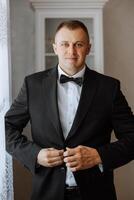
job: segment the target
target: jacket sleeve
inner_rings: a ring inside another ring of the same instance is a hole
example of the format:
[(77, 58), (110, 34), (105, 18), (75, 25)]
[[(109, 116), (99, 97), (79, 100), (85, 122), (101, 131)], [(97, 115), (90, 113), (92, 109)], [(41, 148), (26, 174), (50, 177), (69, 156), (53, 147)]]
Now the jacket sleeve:
[(103, 146), (98, 148), (98, 151), (101, 157), (103, 165), (103, 169), (106, 170), (114, 169), (123, 165), (127, 163), (132, 160), (133, 160), (134, 156), (134, 117), (130, 108), (125, 98), (120, 89), (120, 84), (121, 83), (117, 82), (113, 98), (113, 103), (111, 120), (113, 129), (114, 130), (117, 141), (114, 142)]
[(26, 78), (21, 89), (17, 97), (14, 101), (9, 110), (6, 114), (5, 117), (5, 123), (6, 143), (6, 149), (13, 157), (14, 158), (18, 160), (27, 168), (33, 173), (35, 173), (36, 167), (36, 162), (37, 156), (41, 148), (38, 145), (31, 141), (27, 139), (27, 137), (22, 134), (23, 128), (25, 127), (29, 120), (30, 119), (28, 107), (28, 99), (26, 83)]

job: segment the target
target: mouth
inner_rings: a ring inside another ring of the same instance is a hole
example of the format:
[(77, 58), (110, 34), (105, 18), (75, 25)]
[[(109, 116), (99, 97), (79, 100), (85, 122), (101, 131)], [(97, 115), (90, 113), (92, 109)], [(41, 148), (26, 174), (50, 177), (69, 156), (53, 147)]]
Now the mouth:
[(74, 57), (72, 58), (66, 58), (66, 61), (71, 64), (73, 64), (77, 62), (78, 58)]
[(75, 57), (70, 57), (72, 58), (68, 57), (70, 58), (66, 58), (64, 59), (73, 60), (77, 60), (79, 58)]

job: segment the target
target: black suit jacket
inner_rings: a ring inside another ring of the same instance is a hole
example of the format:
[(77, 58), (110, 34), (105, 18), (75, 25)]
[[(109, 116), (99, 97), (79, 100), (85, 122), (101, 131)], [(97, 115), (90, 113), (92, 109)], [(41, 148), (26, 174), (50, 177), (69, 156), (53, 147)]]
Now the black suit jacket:
[[(64, 149), (67, 147), (75, 147), (79, 145), (83, 145), (97, 149), (101, 157), (103, 164), (104, 171), (102, 174), (97, 166), (86, 170), (77, 171), (74, 174), (76, 181), (80, 189), (83, 200), (96, 200), (100, 199), (107, 200), (116, 200), (116, 196), (113, 181), (113, 169), (125, 164), (133, 159), (134, 153), (134, 118), (130, 109), (120, 89), (120, 85), (118, 80), (108, 77), (86, 68), (81, 96), (76, 115), (71, 129), (65, 141), (63, 136), (59, 118), (57, 99), (57, 67), (49, 70), (31, 75), (25, 78), (24, 84), (18, 96), (13, 103), (5, 118), (6, 124), (6, 133), (7, 151), (11, 154), (33, 173), (33, 185), (32, 200), (64, 200), (65, 177), (66, 173), (65, 165), (51, 168), (39, 166), (41, 167), (36, 167), (36, 161), (37, 155), (42, 148), (46, 148), (53, 147), (57, 149)], [(30, 119), (32, 136), (33, 141), (29, 141), (22, 133), (23, 129)], [(116, 142), (110, 143), (112, 129), (114, 130), (118, 140)]]

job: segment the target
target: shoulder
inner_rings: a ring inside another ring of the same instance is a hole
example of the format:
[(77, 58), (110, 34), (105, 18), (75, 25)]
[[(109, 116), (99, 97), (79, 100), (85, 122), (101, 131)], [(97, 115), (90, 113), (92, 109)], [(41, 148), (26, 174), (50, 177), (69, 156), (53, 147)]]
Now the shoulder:
[(56, 73), (56, 69), (57, 69), (55, 66), (54, 68), (48, 69), (47, 70), (34, 73), (25, 77), (26, 82), (29, 81), (27, 82), (32, 81), (32, 82), (35, 81), (41, 81), (45, 78), (51, 75), (53, 72)]
[(103, 85), (104, 86), (105, 84), (106, 87), (113, 86), (120, 86), (120, 81), (117, 79), (113, 77), (103, 74), (100, 73), (93, 70), (90, 70), (89, 68), (89, 73), (91, 77), (95, 78), (98, 82), (98, 83)]

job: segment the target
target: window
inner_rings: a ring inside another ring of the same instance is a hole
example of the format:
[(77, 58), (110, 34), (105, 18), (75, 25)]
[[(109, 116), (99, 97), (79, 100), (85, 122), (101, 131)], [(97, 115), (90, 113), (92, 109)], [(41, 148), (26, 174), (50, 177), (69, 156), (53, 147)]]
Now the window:
[(9, 85), (10, 87), (9, 81), (10, 67), (9, 46), (9, 39), (8, 35), (9, 31), (8, 29), (9, 21), (9, 0), (1, 0), (0, 3), (0, 200), (13, 200), (13, 184), (12, 171), (12, 160), (11, 156), (6, 153), (5, 148), (5, 140), (4, 121), (4, 117), (5, 113), (9, 107)]

